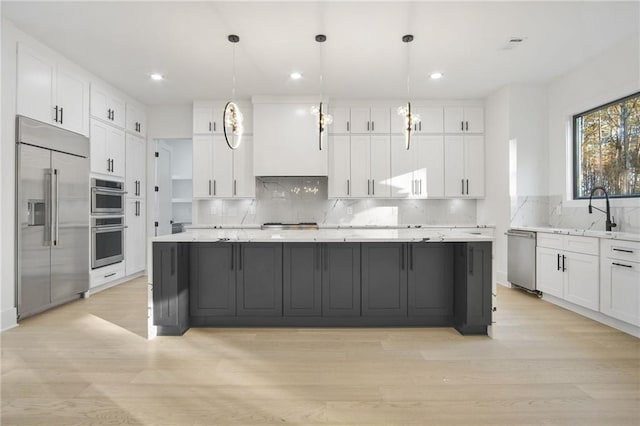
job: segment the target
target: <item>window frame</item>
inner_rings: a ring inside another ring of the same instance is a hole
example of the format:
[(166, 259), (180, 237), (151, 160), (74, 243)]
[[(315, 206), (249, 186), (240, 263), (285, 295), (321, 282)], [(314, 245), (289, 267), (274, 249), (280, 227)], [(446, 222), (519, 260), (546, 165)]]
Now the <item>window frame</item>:
[[(580, 200), (588, 200), (590, 196), (578, 196), (579, 179), (580, 173), (579, 154), (581, 148), (578, 144), (578, 130), (577, 121), (580, 117), (598, 110), (600, 110), (632, 98), (638, 97), (640, 101), (640, 91), (634, 93), (614, 100), (609, 102), (573, 115), (572, 118), (572, 150), (573, 160), (572, 199), (577, 201)], [(633, 195), (609, 195), (609, 199), (640, 199), (640, 193)], [(591, 198), (595, 199), (605, 199), (605, 195), (600, 191)]]

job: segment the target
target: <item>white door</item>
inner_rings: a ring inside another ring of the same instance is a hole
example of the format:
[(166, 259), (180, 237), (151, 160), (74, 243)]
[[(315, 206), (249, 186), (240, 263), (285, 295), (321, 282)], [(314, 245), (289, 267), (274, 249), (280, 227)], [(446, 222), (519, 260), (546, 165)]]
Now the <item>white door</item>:
[(350, 131), (353, 135), (353, 133), (369, 133), (371, 125), (370, 124), (370, 109), (367, 107), (359, 107), (357, 108), (351, 108), (350, 113)]
[(485, 163), (484, 140), (483, 136), (468, 135), (464, 137), (465, 152), (464, 156), (465, 170), (465, 195), (472, 198), (481, 198), (485, 196)]
[(198, 134), (209, 134), (213, 132), (213, 109), (209, 107), (194, 107), (193, 112), (193, 133)]
[(415, 154), (416, 167), (414, 173), (414, 178), (416, 179), (417, 195), (421, 198), (442, 198), (444, 195), (444, 141), (442, 135), (419, 135), (415, 140)]
[(380, 198), (389, 198), (391, 193), (390, 140), (390, 135), (372, 135), (370, 143), (370, 154), (371, 164), (370, 168), (371, 184), (371, 195)]
[(329, 161), (328, 194), (328, 198), (342, 198), (349, 197), (351, 192), (350, 171), (350, 136), (345, 136), (331, 135), (328, 139)]
[(386, 107), (374, 107), (370, 109), (371, 125), (371, 132), (379, 134), (390, 134), (390, 108)]
[(193, 198), (207, 198), (213, 196), (212, 181), (212, 152), (213, 136), (195, 135), (193, 139), (193, 183)]
[(246, 197), (251, 198), (255, 197), (255, 177), (253, 173), (253, 137), (244, 135), (242, 143), (240, 147), (233, 151), (233, 174), (234, 178), (233, 189), (233, 195), (237, 197)]
[(370, 174), (370, 137), (367, 135), (352, 135), (350, 139), (350, 191), (352, 197), (366, 197), (370, 196), (371, 189)]
[(404, 136), (395, 135), (391, 137), (391, 196), (398, 198), (405, 198), (414, 196), (417, 187), (414, 175), (417, 153), (416, 139), (410, 150), (405, 149)]
[(60, 118), (59, 122), (62, 127), (71, 131), (85, 135), (89, 135), (88, 127), (89, 113), (89, 82), (81, 78), (71, 71), (59, 66), (56, 71), (56, 78), (55, 95), (56, 103), (60, 109)]
[(109, 125), (107, 125), (107, 146), (106, 150), (108, 158), (112, 159), (111, 175), (124, 178), (125, 174), (125, 135), (124, 131)]
[(170, 149), (161, 143), (158, 143), (157, 152), (160, 152), (156, 162), (157, 166), (156, 180), (159, 191), (156, 192), (158, 209), (157, 214), (158, 222), (157, 235), (164, 235), (171, 234), (172, 230), (173, 213), (172, 208), (172, 181), (171, 177), (172, 171), (172, 157)]
[(55, 66), (52, 62), (23, 45), (19, 44), (18, 48), (17, 69), (17, 114), (23, 115), (47, 123), (54, 123), (54, 112), (52, 103), (54, 82)]
[(464, 108), (460, 107), (444, 107), (444, 129), (445, 133), (464, 133)]
[(464, 171), (464, 143), (463, 136), (448, 136), (444, 137), (444, 174), (445, 196), (450, 197), (463, 197), (465, 192)]
[(536, 252), (536, 282), (537, 290), (563, 299), (563, 287), (564, 273), (562, 270), (562, 254), (557, 250), (541, 247), (537, 247)]
[(216, 135), (213, 138), (212, 150), (213, 166), (213, 196), (216, 197), (230, 198), (233, 194), (233, 151), (228, 146), (223, 136)]
[(111, 165), (110, 160), (106, 155), (107, 149), (107, 135), (109, 126), (94, 119), (91, 119), (90, 154), (91, 173), (110, 174)]
[(474, 133), (484, 133), (484, 116), (482, 107), (466, 107), (464, 110), (465, 132)]
[(599, 308), (599, 257), (597, 256), (568, 252), (564, 252), (565, 257), (564, 262), (565, 271), (564, 290), (564, 299), (581, 306), (597, 311)]
[(442, 107), (420, 107), (415, 110), (420, 116), (421, 121), (419, 122), (417, 131), (421, 133), (443, 133), (444, 129), (444, 115)]
[(329, 125), (328, 130), (330, 134), (346, 134), (350, 132), (350, 127), (349, 123), (350, 119), (350, 109), (347, 107), (339, 107), (335, 108), (330, 108), (329, 112), (332, 116), (333, 120), (332, 124)]
[(603, 258), (601, 262), (600, 301), (600, 312), (626, 322), (640, 327), (640, 264), (633, 262), (614, 260)]

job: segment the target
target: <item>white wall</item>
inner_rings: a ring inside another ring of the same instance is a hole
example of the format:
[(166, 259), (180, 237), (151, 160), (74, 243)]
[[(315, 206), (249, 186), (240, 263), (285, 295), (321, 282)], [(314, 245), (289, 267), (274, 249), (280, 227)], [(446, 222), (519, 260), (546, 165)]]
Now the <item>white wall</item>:
[(484, 199), (477, 202), (477, 222), (484, 224), (492, 224), (496, 225), (495, 238), (495, 255), (496, 281), (506, 285), (506, 272), (507, 252), (506, 239), (504, 235), (510, 224), (509, 171), (509, 111), (510, 89), (506, 87), (488, 97), (485, 103), (485, 159), (486, 163), (485, 190), (486, 195)]

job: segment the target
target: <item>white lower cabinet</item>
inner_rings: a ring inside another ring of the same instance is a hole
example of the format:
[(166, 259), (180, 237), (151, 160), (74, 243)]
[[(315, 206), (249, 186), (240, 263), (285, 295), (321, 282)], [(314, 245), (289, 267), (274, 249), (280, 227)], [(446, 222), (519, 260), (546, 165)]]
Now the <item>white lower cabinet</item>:
[(351, 196), (351, 160), (350, 137), (347, 135), (331, 135), (328, 142), (329, 157), (328, 198), (345, 198)]
[(483, 198), (485, 195), (484, 137), (480, 135), (447, 135), (444, 139), (444, 178), (445, 194), (448, 197), (465, 198)]
[[(599, 306), (599, 257), (593, 253), (592, 248), (595, 244), (597, 254), (598, 238), (562, 235), (539, 234), (536, 258), (537, 290), (568, 301), (577, 305), (597, 311)], [(583, 247), (584, 252), (580, 253), (566, 249), (575, 247)]]
[(131, 275), (145, 270), (146, 248), (145, 204), (144, 200), (138, 199), (127, 199), (125, 209), (125, 222), (127, 227), (125, 231), (125, 271), (126, 275)]
[(604, 240), (601, 249), (600, 300), (600, 312), (620, 320), (640, 327), (640, 243)]

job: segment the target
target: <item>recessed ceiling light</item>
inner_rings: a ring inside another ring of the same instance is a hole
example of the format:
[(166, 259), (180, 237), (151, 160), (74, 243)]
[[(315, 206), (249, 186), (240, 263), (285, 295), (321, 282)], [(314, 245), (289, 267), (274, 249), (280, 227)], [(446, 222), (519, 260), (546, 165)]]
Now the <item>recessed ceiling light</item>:
[(433, 80), (435, 80), (439, 79), (443, 77), (443, 74), (440, 72), (434, 72), (430, 74), (430, 78)]
[(160, 81), (164, 79), (163, 75), (158, 73), (154, 73), (150, 75), (150, 78), (155, 81)]
[(302, 73), (298, 72), (293, 72), (290, 74), (290, 78), (294, 80), (297, 80), (302, 78)]

